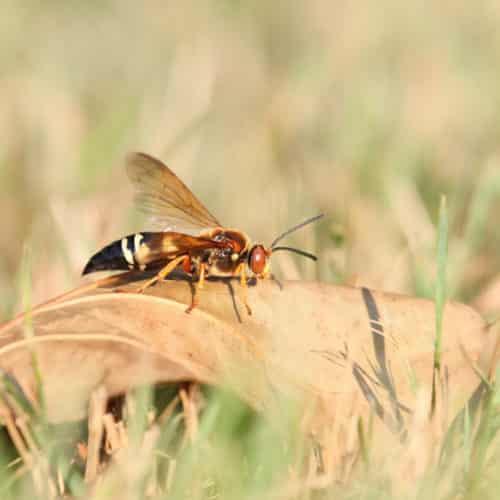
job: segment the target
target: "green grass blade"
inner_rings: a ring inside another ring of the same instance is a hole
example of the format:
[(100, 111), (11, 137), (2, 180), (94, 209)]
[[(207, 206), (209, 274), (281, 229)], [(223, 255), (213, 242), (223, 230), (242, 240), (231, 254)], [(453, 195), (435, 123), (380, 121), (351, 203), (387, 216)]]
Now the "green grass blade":
[(435, 289), (435, 330), (434, 359), (433, 364), (434, 370), (431, 405), (431, 411), (433, 414), (436, 403), (436, 378), (439, 378), (441, 369), (442, 336), (443, 328), (443, 319), (444, 309), (447, 297), (446, 276), (448, 253), (448, 239), (449, 225), (446, 198), (443, 194), (441, 198), (438, 226), (437, 257), (437, 269)]

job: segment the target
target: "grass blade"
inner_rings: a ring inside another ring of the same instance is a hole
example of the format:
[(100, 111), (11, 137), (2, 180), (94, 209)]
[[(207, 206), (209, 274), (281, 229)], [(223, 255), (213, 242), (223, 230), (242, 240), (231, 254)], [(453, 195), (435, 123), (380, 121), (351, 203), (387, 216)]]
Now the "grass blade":
[(446, 275), (448, 252), (448, 238), (449, 226), (446, 197), (443, 195), (441, 199), (438, 226), (437, 257), (437, 269), (435, 289), (435, 333), (434, 356), (433, 367), (434, 371), (431, 401), (431, 414), (434, 413), (436, 405), (436, 380), (440, 378), (441, 366), (442, 339), (443, 325), (443, 317), (444, 309), (447, 297)]

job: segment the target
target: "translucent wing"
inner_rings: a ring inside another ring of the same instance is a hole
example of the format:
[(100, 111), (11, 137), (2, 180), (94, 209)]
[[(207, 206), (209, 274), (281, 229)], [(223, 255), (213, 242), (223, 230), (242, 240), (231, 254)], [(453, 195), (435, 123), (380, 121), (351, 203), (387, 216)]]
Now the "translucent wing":
[(127, 157), (126, 164), (127, 173), (137, 192), (136, 197), (136, 203), (141, 210), (150, 216), (151, 223), (156, 227), (164, 231), (175, 231), (193, 234), (199, 234), (202, 230), (221, 226), (217, 220), (202, 204), (179, 178), (165, 165), (160, 161), (143, 153), (132, 153)]

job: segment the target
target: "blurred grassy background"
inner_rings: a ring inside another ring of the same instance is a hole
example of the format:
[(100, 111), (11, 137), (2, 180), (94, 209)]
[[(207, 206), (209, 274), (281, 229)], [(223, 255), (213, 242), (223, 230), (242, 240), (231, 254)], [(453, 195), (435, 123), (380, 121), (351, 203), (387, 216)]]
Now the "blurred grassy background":
[[(2, 0), (0, 26), (0, 321), (22, 309), (20, 272), (23, 255), (31, 255), (33, 303), (43, 301), (78, 284), (85, 261), (103, 245), (130, 232), (148, 229), (133, 209), (130, 185), (123, 171), (123, 156), (130, 151), (143, 151), (165, 160), (226, 226), (247, 230), (253, 239), (266, 242), (296, 222), (321, 211), (327, 214), (326, 220), (293, 236), (292, 241), (319, 254), (318, 266), (284, 254), (274, 256), (278, 275), (365, 286), (431, 297), (435, 276), (437, 215), (441, 193), (447, 194), (450, 218), (449, 291), (452, 298), (467, 301), (489, 316), (500, 310), (500, 229), (495, 218), (500, 209), (500, 2), (492, 0), (399, 2), (395, 0), (283, 2), (208, 0), (176, 2)], [(232, 455), (218, 461), (211, 455), (198, 455), (203, 467), (237, 463), (247, 443), (232, 429), (247, 417), (213, 419), (226, 434)], [(271, 439), (256, 432), (248, 446), (267, 474), (286, 466)], [(244, 467), (225, 467), (223, 472), (233, 477), (234, 489), (240, 489)], [(194, 471), (205, 471), (188, 463), (182, 471), (189, 482)], [(496, 498), (498, 487), (493, 483), (490, 498)], [(364, 497), (377, 498), (375, 487)]]
[(225, 224), (247, 231), (254, 239), (268, 242), (279, 232), (307, 216), (323, 211), (329, 216), (318, 228), (304, 230), (294, 241), (319, 253), (321, 260), (317, 267), (277, 254), (275, 264), (284, 276), (366, 285), (393, 291), (429, 296), (434, 278), (435, 226), (440, 193), (447, 193), (451, 216), (450, 271), (451, 296), (483, 305), (483, 312), (490, 312), (500, 300), (494, 284), (500, 269), (500, 232), (495, 215), (500, 208), (500, 29), (500, 4), (494, 1), (412, 2), (403, 4), (394, 0), (337, 2), (314, 0), (309, 2), (159, 1), (44, 2), (3, 0), (0, 21), (0, 318), (6, 319), (20, 308), (18, 274), (25, 244), (32, 253), (34, 303), (77, 285), (85, 260), (101, 246), (131, 231), (148, 229), (133, 212), (130, 187), (122, 166), (123, 155), (130, 150), (146, 151), (165, 160)]

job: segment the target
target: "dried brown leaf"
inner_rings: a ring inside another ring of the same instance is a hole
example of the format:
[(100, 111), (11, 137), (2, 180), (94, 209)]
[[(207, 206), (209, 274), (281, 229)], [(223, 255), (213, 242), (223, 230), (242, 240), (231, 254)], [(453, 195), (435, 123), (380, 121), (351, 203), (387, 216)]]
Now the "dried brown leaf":
[[(416, 402), (417, 387), (430, 394), (435, 325), (434, 304), (426, 300), (357, 288), (302, 282), (286, 282), (282, 291), (274, 282), (262, 282), (248, 290), (254, 315), (248, 317), (239, 296), (241, 290), (238, 284), (209, 281), (200, 296), (200, 306), (188, 315), (185, 310), (191, 299), (191, 284), (181, 280), (160, 283), (142, 295), (131, 293), (113, 293), (113, 288), (83, 287), (32, 311), (34, 336), (25, 338), (23, 316), (0, 328), (0, 368), (14, 376), (29, 395), (36, 394), (31, 352), (35, 352), (41, 369), (49, 418), (54, 421), (78, 418), (85, 414), (91, 392), (101, 384), (110, 395), (121, 393), (140, 383), (192, 380), (204, 383), (228, 386), (257, 410), (277, 415), (276, 395), (283, 394), (304, 407), (304, 426), (320, 439), (325, 425), (329, 426), (328, 439), (339, 439), (348, 450), (355, 439), (358, 417), (374, 413), (387, 428), (398, 433), (409, 425)], [(497, 356), (496, 337), (492, 339), (480, 315), (465, 305), (450, 302), (445, 308), (442, 361), (449, 400), (456, 410), (482, 382), (473, 365), (478, 362), (482, 372), (488, 374), (492, 355)], [(120, 277), (113, 285), (133, 292), (138, 283), (120, 283)]]

